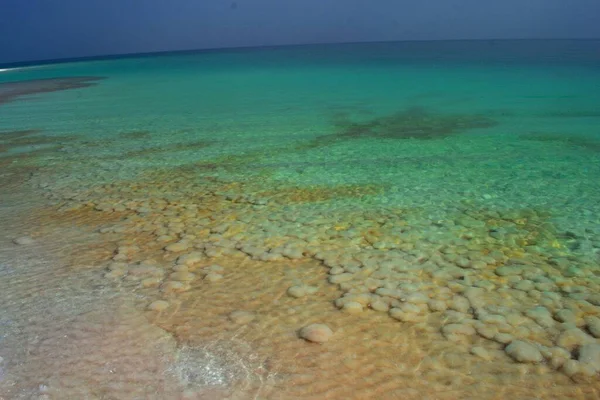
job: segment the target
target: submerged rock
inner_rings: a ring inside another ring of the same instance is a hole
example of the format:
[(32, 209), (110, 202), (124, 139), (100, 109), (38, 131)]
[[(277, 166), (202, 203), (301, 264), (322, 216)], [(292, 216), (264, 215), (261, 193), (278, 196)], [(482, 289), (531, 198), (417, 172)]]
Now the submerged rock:
[(578, 361), (591, 367), (596, 371), (600, 371), (600, 344), (592, 343), (594, 344), (586, 344), (581, 347), (578, 352), (579, 354)]
[(511, 343), (505, 348), (505, 352), (512, 358), (516, 361), (523, 363), (538, 363), (542, 361), (543, 357), (540, 351), (533, 345), (523, 341), (516, 340)]
[(323, 324), (311, 324), (301, 329), (299, 333), (300, 337), (308, 341), (316, 343), (325, 343), (330, 339), (333, 334), (333, 332), (327, 325)]
[(248, 323), (255, 319), (255, 314), (245, 311), (239, 310), (233, 312), (229, 314), (229, 319), (234, 323), (243, 325)]
[(24, 237), (20, 237), (13, 239), (13, 243), (19, 245), (29, 245), (35, 243), (35, 242), (32, 238), (27, 236), (22, 236)]
[(148, 310), (154, 311), (158, 311), (158, 312), (166, 310), (168, 308), (169, 304), (167, 301), (159, 300), (153, 302), (148, 306)]

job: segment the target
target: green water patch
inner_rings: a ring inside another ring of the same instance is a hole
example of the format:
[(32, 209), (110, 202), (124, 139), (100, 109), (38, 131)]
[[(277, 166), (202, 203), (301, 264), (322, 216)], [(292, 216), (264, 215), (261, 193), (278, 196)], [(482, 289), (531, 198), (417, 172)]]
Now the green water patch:
[(121, 155), (128, 158), (139, 157), (150, 157), (158, 155), (164, 155), (170, 153), (174, 153), (186, 151), (193, 151), (206, 148), (212, 144), (212, 142), (207, 140), (200, 140), (192, 142), (173, 143), (165, 145), (153, 145), (127, 152)]
[(534, 133), (526, 135), (522, 135), (518, 138), (522, 140), (531, 141), (556, 145), (565, 148), (565, 146), (572, 149), (584, 150), (589, 152), (600, 153), (600, 140), (587, 136), (567, 134), (543, 133)]
[(106, 78), (93, 76), (84, 76), (82, 77), (66, 77), (28, 80), (12, 82), (0, 82), (0, 105), (15, 101), (25, 96), (29, 96), (38, 94), (85, 88), (97, 85), (99, 81)]
[(35, 129), (29, 129), (25, 130), (0, 131), (0, 141), (4, 142), (7, 141), (17, 140), (23, 138), (27, 136), (33, 135), (41, 133), (41, 130)]
[[(453, 135), (464, 133), (472, 129), (491, 127), (497, 125), (496, 121), (485, 116), (456, 114), (439, 114), (420, 108), (410, 108), (388, 115), (377, 117), (362, 108), (349, 110), (336, 110), (332, 113), (329, 126), (326, 130), (334, 133), (308, 139), (291, 137), (283, 142), (262, 145), (239, 149), (234, 153), (215, 155), (203, 158), (186, 166), (201, 173), (207, 172), (222, 171), (236, 175), (272, 175), (275, 171), (296, 170), (301, 173), (308, 167), (335, 168), (342, 164), (371, 164), (372, 160), (363, 160), (364, 153), (358, 148), (353, 148), (343, 154), (329, 155), (324, 159), (322, 154), (310, 153), (311, 151), (337, 142), (347, 144), (355, 143), (352, 139), (364, 139), (383, 144), (385, 140), (407, 139), (420, 140), (429, 140), (440, 139)], [(399, 163), (398, 154), (388, 154), (378, 158), (383, 163), (393, 165)], [(410, 155), (405, 156), (412, 162), (424, 162), (422, 154), (416, 159)], [(440, 155), (439, 154), (426, 158), (434, 162)], [(359, 123), (353, 119), (363, 119)], [(185, 145), (181, 144), (181, 149), (185, 150)]]
[(119, 138), (123, 139), (136, 140), (147, 140), (152, 138), (152, 136), (151, 132), (144, 130), (138, 130), (136, 131), (130, 131), (119, 133)]
[(600, 118), (600, 110), (592, 109), (594, 110), (577, 110), (560, 109), (544, 112), (539, 114), (540, 117), (551, 118)]
[(7, 153), (12, 151), (24, 149), (29, 152), (40, 149), (40, 147), (55, 147), (59, 148), (63, 146), (68, 142), (76, 141), (78, 137), (74, 135), (42, 135), (42, 130), (30, 129), (28, 130), (21, 130), (0, 132), (0, 153)]

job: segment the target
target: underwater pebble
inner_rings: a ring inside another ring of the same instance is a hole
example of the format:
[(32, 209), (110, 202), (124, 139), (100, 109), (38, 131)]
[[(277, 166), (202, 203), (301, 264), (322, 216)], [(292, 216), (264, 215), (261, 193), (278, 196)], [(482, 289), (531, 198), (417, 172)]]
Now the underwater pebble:
[(204, 260), (204, 254), (200, 252), (192, 252), (178, 257), (177, 260), (177, 264), (189, 266), (191, 266), (200, 262)]
[(429, 300), (428, 304), (429, 309), (433, 312), (439, 312), (446, 311), (448, 307), (446, 302), (441, 300)]
[(328, 281), (333, 284), (336, 284), (351, 281), (354, 277), (354, 275), (350, 273), (341, 273), (343, 274), (333, 275), (329, 276)]
[(229, 319), (233, 322), (237, 324), (246, 324), (250, 322), (255, 319), (255, 315), (253, 313), (245, 311), (238, 310), (233, 312), (229, 314)]
[(587, 328), (592, 335), (596, 338), (600, 338), (600, 318), (594, 316), (590, 316), (585, 318), (585, 321), (587, 325)]
[(550, 328), (555, 325), (555, 321), (552, 317), (551, 313), (548, 309), (544, 307), (539, 306), (532, 309), (526, 311), (526, 315), (536, 321), (541, 326), (546, 328)]
[(166, 310), (169, 306), (169, 302), (161, 300), (157, 300), (157, 301), (152, 302), (147, 308), (152, 311), (158, 311), (158, 312)]
[(115, 255), (112, 260), (119, 261), (128, 260), (140, 250), (139, 247), (132, 245), (128, 245), (130, 246), (119, 246)]
[(423, 293), (416, 292), (418, 293), (412, 293), (406, 296), (404, 299), (407, 303), (418, 304), (426, 304), (430, 300), (428, 296)]
[(529, 280), (522, 280), (517, 282), (517, 283), (513, 285), (513, 288), (519, 290), (526, 292), (531, 291), (534, 287), (534, 282), (533, 282)]
[(502, 276), (521, 275), (523, 273), (523, 269), (519, 266), (503, 266), (496, 268), (495, 273), (500, 276)]
[(304, 257), (303, 252), (301, 249), (287, 247), (282, 253), (282, 255), (290, 259), (300, 259)]
[(453, 341), (457, 341), (462, 339), (463, 337), (468, 336), (474, 335), (476, 332), (474, 328), (470, 325), (453, 323), (454, 324), (449, 324), (442, 327), (442, 333), (446, 339)]
[(563, 365), (561, 370), (566, 375), (570, 377), (572, 377), (580, 372), (580, 364), (578, 361), (569, 359)]
[(581, 346), (578, 350), (578, 361), (583, 364), (591, 366), (596, 372), (600, 370), (600, 344), (592, 343)]
[(568, 309), (562, 309), (555, 313), (555, 319), (556, 319), (561, 322), (570, 323), (574, 323), (577, 319), (576, 315), (574, 314), (572, 310)]
[(329, 270), (329, 274), (332, 275), (337, 275), (341, 274), (345, 272), (344, 268), (337, 266), (339, 267), (334, 267)]
[(504, 316), (496, 314), (486, 314), (479, 316), (478, 319), (479, 320), (485, 324), (492, 324), (497, 325), (504, 324), (506, 323), (506, 319)]
[(158, 277), (162, 277), (164, 273), (162, 269), (156, 267), (145, 265), (132, 266), (128, 271), (129, 276), (141, 277), (148, 276)]
[(178, 242), (166, 246), (164, 250), (171, 252), (181, 252), (187, 250), (189, 247), (189, 243), (185, 242)]
[(391, 308), (388, 313), (391, 317), (399, 321), (404, 322), (415, 322), (420, 320), (421, 318), (422, 317), (415, 313), (406, 312), (400, 308)]
[(30, 245), (36, 242), (32, 239), (33, 238), (26, 236), (22, 236), (24, 237), (20, 237), (13, 239), (13, 243), (19, 245)]
[(416, 314), (420, 314), (422, 310), (418, 305), (409, 303), (403, 303), (399, 305), (399, 307), (403, 312), (407, 313)]
[(182, 282), (176, 281), (168, 281), (161, 286), (161, 290), (166, 293), (178, 293), (183, 292), (189, 290), (189, 285), (186, 284)]
[(150, 277), (152, 278), (147, 278), (142, 280), (140, 283), (141, 286), (145, 288), (153, 287), (157, 287), (161, 285), (162, 279), (157, 277)]
[(571, 359), (571, 353), (564, 349), (560, 347), (552, 347), (547, 350), (548, 356), (550, 360), (550, 365), (555, 369), (562, 367), (567, 361)]
[(287, 294), (292, 297), (297, 298), (303, 297), (309, 294), (314, 294), (318, 290), (316, 287), (303, 285), (297, 285), (291, 287), (287, 289)]
[(223, 272), (224, 270), (225, 269), (221, 266), (214, 264), (209, 266), (205, 268), (204, 269), (204, 270), (214, 272)]
[(300, 298), (306, 295), (307, 294), (306, 290), (304, 286), (293, 286), (289, 288), (288, 287), (287, 294), (290, 296), (296, 298)]
[(505, 352), (512, 358), (516, 361), (523, 363), (538, 363), (542, 361), (543, 357), (540, 351), (533, 345), (529, 343), (520, 340), (516, 340), (511, 343), (505, 348)]
[(174, 281), (188, 282), (193, 280), (195, 279), (195, 275), (193, 273), (181, 271), (182, 272), (175, 272), (171, 274), (170, 274), (169, 278)]
[(209, 282), (216, 282), (223, 279), (223, 275), (217, 273), (211, 272), (212, 273), (208, 273), (203, 279)]
[(560, 334), (556, 341), (557, 345), (570, 351), (571, 351), (577, 347), (586, 344), (594, 342), (594, 339), (581, 330), (577, 328), (572, 328), (566, 330)]
[(563, 275), (566, 277), (582, 277), (586, 275), (586, 271), (581, 269), (574, 266), (569, 266), (564, 272), (563, 270)]
[(105, 278), (109, 279), (113, 279), (120, 278), (127, 274), (127, 271), (125, 270), (118, 269), (114, 269), (104, 275)]
[(475, 355), (485, 360), (490, 360), (493, 358), (491, 354), (483, 347), (479, 346), (473, 346), (470, 350), (471, 354)]
[(506, 333), (502, 333), (500, 332), (495, 335), (494, 334), (493, 340), (497, 342), (502, 344), (506, 344), (511, 343), (514, 339), (513, 335)]
[(471, 306), (469, 300), (466, 298), (462, 296), (455, 296), (449, 304), (449, 308), (459, 312), (465, 313), (469, 310)]
[(189, 267), (186, 265), (177, 264), (171, 269), (175, 272), (189, 272)]
[(388, 312), (389, 310), (389, 305), (383, 301), (381, 300), (377, 300), (369, 304), (371, 308), (371, 309), (381, 312)]
[(482, 324), (484, 325), (475, 327), (477, 333), (481, 336), (487, 339), (493, 339), (498, 333), (498, 328), (495, 326)]
[(110, 271), (117, 270), (127, 270), (127, 269), (129, 266), (129, 264), (122, 262), (111, 262), (107, 267)]
[(363, 307), (361, 303), (351, 301), (344, 304), (343, 308), (342, 306), (342, 311), (352, 314), (355, 314), (360, 313), (363, 311)]
[(328, 326), (324, 324), (311, 324), (301, 329), (299, 333), (300, 337), (308, 341), (316, 343), (325, 343), (330, 339), (333, 334), (332, 330)]

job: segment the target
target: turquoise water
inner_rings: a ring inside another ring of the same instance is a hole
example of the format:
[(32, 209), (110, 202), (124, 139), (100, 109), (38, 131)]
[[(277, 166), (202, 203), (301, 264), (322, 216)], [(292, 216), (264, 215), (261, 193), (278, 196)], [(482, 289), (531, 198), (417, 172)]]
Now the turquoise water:
[[(212, 159), (218, 156), (257, 153), (251, 167), (277, 166), (273, 179), (293, 184), (385, 184), (388, 202), (407, 203), (404, 191), (409, 190), (419, 203), (421, 196), (437, 198), (440, 192), (456, 200), (465, 196), (502, 196), (505, 205), (515, 206), (525, 201), (528, 205), (559, 206), (578, 200), (581, 191), (574, 190), (573, 182), (585, 186), (584, 193), (596, 194), (599, 91), (595, 90), (598, 79), (597, 43), (592, 41), (510, 42), (444, 42), (316, 46), (163, 55), (39, 66), (1, 73), (0, 78), (5, 81), (67, 76), (99, 76), (107, 78), (91, 89), (59, 92), (2, 106), (1, 130), (40, 128), (48, 134), (73, 134), (94, 139), (114, 139), (122, 132), (147, 131), (156, 147), (180, 141), (211, 142), (206, 148), (138, 161), (148, 164), (172, 165)], [(355, 138), (338, 137), (340, 124), (369, 123), (399, 113), (409, 114), (416, 109), (432, 118), (430, 124), (417, 116), (418, 121), (397, 121), (389, 130), (405, 131), (435, 128), (434, 119), (448, 117), (485, 118), (487, 127), (449, 127), (450, 132), (433, 132), (433, 140), (374, 133)], [(106, 150), (95, 148), (91, 158)], [(433, 169), (425, 175), (421, 167)]]
[[(597, 273), (600, 257), (600, 41), (483, 41), (385, 43), (228, 50), (88, 60), (10, 68), (0, 72), (0, 83), (86, 76), (103, 78), (89, 87), (30, 94), (0, 104), (0, 143), (5, 146), (3, 168), (37, 167), (32, 181), (56, 202), (57, 212), (86, 211), (135, 214), (116, 223), (111, 216), (94, 220), (93, 227), (113, 235), (107, 242), (121, 243), (112, 259), (90, 256), (89, 263), (122, 271), (109, 277), (120, 279), (146, 258), (156, 258), (166, 271), (194, 247), (202, 252), (203, 268), (215, 262), (229, 267), (245, 257), (258, 263), (310, 262), (330, 274), (317, 281), (340, 290), (335, 308), (328, 299), (318, 304), (357, 318), (347, 324), (359, 324), (363, 314), (381, 312), (402, 324), (424, 324), (453, 344), (458, 336), (474, 337), (470, 345), (499, 350), (505, 356), (489, 363), (543, 364), (556, 376), (594, 376), (600, 369), (600, 360), (586, 361), (577, 352), (586, 343), (597, 343), (600, 308)], [(172, 304), (178, 296), (164, 289), (169, 282), (160, 280), (140, 294), (149, 303), (160, 298)], [(491, 314), (506, 320), (515, 315), (530, 319), (499, 331), (507, 336), (489, 334)], [(446, 329), (450, 311), (463, 314), (478, 331)], [(514, 354), (517, 340), (537, 346), (532, 360)], [(586, 338), (573, 342), (560, 336), (571, 328)], [(194, 293), (195, 282), (174, 292)], [(243, 289), (224, 285), (234, 298)], [(135, 239), (140, 232), (152, 232), (151, 238)], [(40, 132), (20, 136), (17, 131), (33, 129)], [(133, 241), (139, 249), (121, 249)], [(106, 263), (129, 262), (119, 268)], [(367, 294), (368, 300), (351, 297)]]

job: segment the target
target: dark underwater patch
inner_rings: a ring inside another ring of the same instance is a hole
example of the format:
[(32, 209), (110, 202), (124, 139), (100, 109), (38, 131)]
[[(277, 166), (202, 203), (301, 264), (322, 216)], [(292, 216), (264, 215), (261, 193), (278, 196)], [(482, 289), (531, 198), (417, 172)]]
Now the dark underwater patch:
[(337, 142), (352, 139), (370, 138), (379, 139), (405, 139), (428, 140), (441, 139), (453, 135), (464, 133), (470, 130), (496, 126), (498, 122), (486, 116), (480, 115), (458, 114), (437, 114), (420, 107), (411, 107), (386, 116), (383, 116), (360, 122), (353, 121), (350, 115), (346, 113), (336, 113), (332, 118), (335, 134), (321, 136), (298, 146), (298, 150), (322, 147)]
[(85, 88), (97, 85), (99, 81), (106, 78), (100, 77), (87, 76), (85, 77), (67, 77), (29, 80), (21, 81), (0, 83), (0, 105), (14, 101), (24, 96), (75, 89)]

